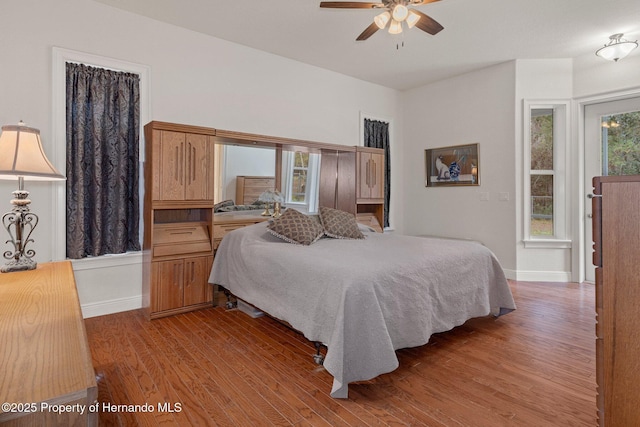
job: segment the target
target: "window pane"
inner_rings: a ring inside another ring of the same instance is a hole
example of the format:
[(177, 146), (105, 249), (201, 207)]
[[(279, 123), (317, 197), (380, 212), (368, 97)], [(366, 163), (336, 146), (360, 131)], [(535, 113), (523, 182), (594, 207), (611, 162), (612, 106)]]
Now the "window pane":
[(307, 181), (307, 169), (294, 169), (292, 176), (292, 183), (291, 202), (305, 202), (306, 187)]
[(603, 166), (606, 166), (603, 171), (603, 175), (631, 175), (640, 174), (640, 111), (602, 117), (602, 128)]
[(303, 152), (296, 152), (295, 154), (294, 167), (301, 168), (308, 168), (309, 160), (309, 153)]
[(554, 234), (553, 229), (553, 175), (531, 175), (531, 235), (536, 236), (550, 236)]
[(531, 170), (553, 170), (553, 109), (531, 109)]

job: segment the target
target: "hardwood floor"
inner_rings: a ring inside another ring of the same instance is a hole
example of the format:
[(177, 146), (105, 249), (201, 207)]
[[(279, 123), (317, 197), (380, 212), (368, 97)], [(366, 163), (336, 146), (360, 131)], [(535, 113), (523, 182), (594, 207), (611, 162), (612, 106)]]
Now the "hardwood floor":
[[(451, 331), (433, 336), (429, 344), (417, 348), (398, 350), (400, 366), (396, 371), (365, 382), (350, 385), (349, 399), (332, 399), (329, 395), (333, 377), (312, 361), (315, 348), (305, 338), (268, 317), (254, 319), (239, 311), (217, 307), (150, 321), (139, 310), (92, 318), (85, 321), (99, 385), (100, 425), (181, 425), (262, 426), (277, 425), (326, 426), (596, 426), (594, 286), (589, 284), (510, 282), (519, 309), (498, 319), (488, 318), (474, 319)], [(140, 405), (136, 407), (119, 407), (115, 405)]]

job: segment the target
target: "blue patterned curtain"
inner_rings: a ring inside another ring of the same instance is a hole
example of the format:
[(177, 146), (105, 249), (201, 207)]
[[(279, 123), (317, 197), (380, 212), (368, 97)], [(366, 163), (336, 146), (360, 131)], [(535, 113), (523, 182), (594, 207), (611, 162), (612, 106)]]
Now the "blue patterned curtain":
[(389, 123), (375, 120), (364, 119), (364, 144), (366, 147), (379, 148), (383, 149), (385, 154), (385, 183), (384, 188), (385, 192), (384, 215), (384, 223), (383, 227), (389, 227), (389, 214), (390, 192), (390, 158), (389, 135)]
[(66, 155), (67, 192), (66, 221), (67, 257), (73, 259), (140, 250), (139, 229), (139, 75), (92, 67), (81, 64), (67, 63), (66, 68)]

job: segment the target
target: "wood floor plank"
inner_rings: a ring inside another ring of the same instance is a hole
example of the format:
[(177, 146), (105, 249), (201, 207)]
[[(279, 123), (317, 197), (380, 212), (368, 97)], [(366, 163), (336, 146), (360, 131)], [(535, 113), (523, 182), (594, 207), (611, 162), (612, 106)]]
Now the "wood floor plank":
[[(367, 410), (362, 405), (352, 406), (348, 409), (340, 406), (341, 400), (331, 399), (325, 391), (331, 389), (332, 378), (324, 369), (314, 364), (311, 357), (315, 352), (311, 344), (304, 339), (300, 339), (301, 333), (292, 337), (292, 331), (281, 324), (272, 319), (266, 318), (261, 322), (260, 327), (256, 327), (256, 323), (242, 313), (236, 311), (230, 314), (234, 316), (234, 321), (229, 324), (228, 316), (223, 317), (221, 321), (229, 328), (240, 326), (244, 329), (237, 337), (247, 344), (255, 342), (259, 347), (268, 352), (257, 354), (255, 360), (268, 360), (272, 363), (277, 360), (283, 365), (279, 372), (283, 382), (292, 374), (291, 368), (295, 367), (304, 374), (300, 377), (300, 381), (310, 382), (309, 388), (314, 389), (315, 400), (323, 400), (325, 407), (334, 407), (326, 417), (330, 422), (334, 422), (332, 414), (335, 413), (345, 422), (363, 423), (365, 425), (385, 425), (379, 416)], [(273, 352), (269, 352), (265, 349), (273, 349)], [(305, 394), (301, 394), (302, 398), (306, 398)], [(271, 367), (276, 365), (271, 363)]]
[(487, 318), (473, 319), (450, 331), (433, 335), (427, 345), (397, 351), (400, 366), (397, 370), (370, 380), (351, 384), (348, 399), (331, 399), (332, 375), (313, 363), (314, 346), (300, 334), (269, 317), (252, 318), (239, 311), (217, 307), (149, 321), (140, 310), (86, 319), (87, 332), (97, 377), (99, 401), (117, 405), (144, 401), (181, 403), (181, 412), (144, 414), (100, 412), (100, 425), (112, 426), (147, 425), (182, 425), (262, 426), (275, 425), (321, 426), (419, 426), (442, 427), (527, 426), (573, 426), (596, 425), (595, 386), (595, 288), (589, 284), (522, 282), (511, 281), (510, 285), (519, 309), (498, 319)]
[[(269, 375), (256, 369), (252, 361), (246, 359), (238, 351), (226, 356), (218, 354), (217, 361), (224, 363), (227, 368), (234, 367), (233, 371), (238, 377), (232, 387), (239, 388), (238, 381), (244, 381), (247, 387), (261, 395), (274, 391), (265, 384), (265, 379), (269, 378)], [(183, 344), (188, 351), (193, 354), (200, 351), (203, 357), (208, 357), (204, 352), (217, 351), (215, 341), (209, 346), (197, 332), (207, 326), (200, 322), (193, 323), (189, 321), (190, 316), (182, 316), (178, 321), (171, 324), (182, 336), (185, 342)], [(277, 408), (273, 401), (261, 400), (251, 402), (263, 417), (267, 417), (273, 425), (290, 425), (300, 420), (299, 414), (282, 405)], [(274, 401), (282, 401), (275, 389)]]
[[(275, 405), (279, 402), (283, 402), (277, 408), (281, 411), (289, 413), (292, 410), (298, 414), (299, 418), (312, 422), (317, 425), (321, 425), (322, 421), (318, 417), (318, 411), (309, 411), (309, 406), (303, 402), (307, 394), (304, 390), (297, 388), (293, 390), (281, 387), (281, 384), (287, 380), (291, 374), (287, 367), (283, 368), (280, 360), (280, 368), (277, 360), (273, 358), (273, 354), (265, 354), (259, 351), (257, 343), (260, 340), (248, 335), (242, 333), (231, 336), (225, 331), (224, 320), (217, 318), (215, 324), (218, 325), (211, 330), (211, 336), (218, 335), (234, 340), (243, 349), (242, 353), (238, 355), (244, 359), (244, 363), (252, 365), (257, 369), (256, 373), (270, 390), (280, 399), (271, 403)], [(234, 356), (226, 355), (222, 355), (223, 359), (227, 359)], [(203, 319), (199, 319), (197, 323), (203, 325)], [(200, 313), (194, 313), (195, 317)], [(330, 422), (326, 425), (332, 425)]]
[(157, 371), (163, 374), (168, 382), (168, 390), (171, 390), (170, 398), (165, 402), (173, 405), (179, 403), (181, 408), (178, 414), (187, 416), (184, 422), (188, 425), (217, 425), (215, 407), (203, 404), (207, 399), (207, 391), (197, 377), (182, 360), (183, 355), (180, 348), (176, 348), (168, 337), (164, 336), (158, 328), (161, 322), (150, 322), (145, 319), (139, 319), (138, 323), (141, 327), (140, 336), (149, 348), (155, 349), (154, 359), (158, 365)]

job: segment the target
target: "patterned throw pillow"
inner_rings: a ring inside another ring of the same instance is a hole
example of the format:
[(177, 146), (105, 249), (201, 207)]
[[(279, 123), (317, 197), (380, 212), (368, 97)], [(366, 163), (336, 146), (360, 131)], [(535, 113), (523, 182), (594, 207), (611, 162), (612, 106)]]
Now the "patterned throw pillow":
[(267, 227), (270, 233), (277, 237), (290, 243), (305, 245), (310, 245), (315, 242), (323, 236), (324, 230), (318, 216), (309, 216), (292, 209), (287, 209), (281, 217), (275, 220)]
[(365, 237), (360, 230), (355, 217), (353, 214), (340, 210), (324, 207), (320, 207), (320, 219), (326, 235), (330, 237), (344, 239), (364, 239)]

